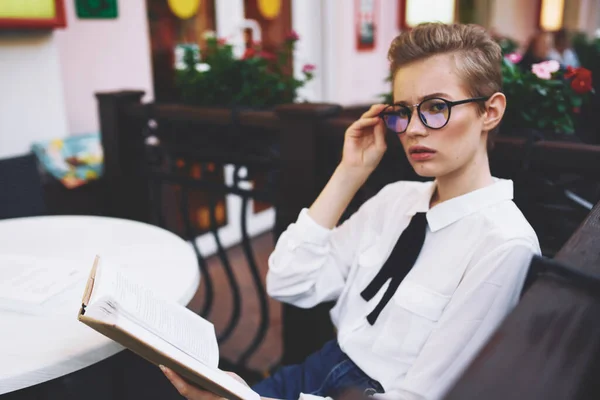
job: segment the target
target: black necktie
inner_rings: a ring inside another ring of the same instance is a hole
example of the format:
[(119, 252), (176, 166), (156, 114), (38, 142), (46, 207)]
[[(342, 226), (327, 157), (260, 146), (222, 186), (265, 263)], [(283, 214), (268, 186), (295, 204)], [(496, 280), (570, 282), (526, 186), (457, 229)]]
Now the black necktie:
[(371, 283), (361, 292), (361, 296), (367, 301), (370, 301), (379, 291), (384, 284), (391, 278), (391, 281), (384, 295), (379, 303), (367, 317), (368, 322), (373, 326), (380, 313), (395, 293), (401, 282), (413, 266), (422, 248), (425, 237), (427, 222), (425, 213), (417, 213), (412, 218), (408, 226), (402, 233), (390, 255)]

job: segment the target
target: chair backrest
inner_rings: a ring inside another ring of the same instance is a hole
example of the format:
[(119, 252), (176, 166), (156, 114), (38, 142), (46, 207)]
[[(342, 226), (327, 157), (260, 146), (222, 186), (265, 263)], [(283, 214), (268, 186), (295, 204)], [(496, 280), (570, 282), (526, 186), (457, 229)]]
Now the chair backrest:
[(31, 154), (0, 160), (0, 219), (12, 218), (41, 215), (46, 213), (46, 209), (41, 178), (37, 166), (35, 155)]
[[(270, 323), (268, 297), (264, 285), (264, 272), (265, 260), (259, 264), (257, 255), (264, 253), (251, 238), (257, 231), (269, 229), (267, 224), (261, 228), (261, 223), (250, 225), (254, 214), (267, 212), (261, 216), (273, 215), (276, 200), (274, 188), (277, 177), (277, 142), (273, 132), (265, 129), (242, 128), (235, 123), (225, 128), (209, 124), (182, 122), (176, 119), (155, 116), (147, 121), (147, 126), (138, 138), (146, 144), (141, 170), (149, 188), (150, 222), (176, 233), (191, 243), (197, 257), (203, 284), (203, 299), (199, 314), (214, 322), (223, 321), (226, 325), (216, 333), (219, 343), (225, 342), (237, 332), (245, 331), (245, 337), (251, 341), (234, 363), (222, 358), (219, 364), (251, 381), (257, 381), (264, 372), (251, 369), (247, 361), (258, 349), (265, 337)], [(253, 331), (242, 321), (242, 305), (255, 303), (258, 309), (258, 327)], [(232, 308), (230, 317), (225, 320), (223, 303), (230, 296)], [(241, 244), (239, 248), (228, 247), (236, 243)]]

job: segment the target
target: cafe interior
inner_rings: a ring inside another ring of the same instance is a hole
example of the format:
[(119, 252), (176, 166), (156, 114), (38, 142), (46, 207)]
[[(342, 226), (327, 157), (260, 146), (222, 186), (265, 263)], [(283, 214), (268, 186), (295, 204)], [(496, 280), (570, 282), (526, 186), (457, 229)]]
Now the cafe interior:
[[(489, 153), (491, 173), (514, 182), (514, 202), (536, 232), (542, 254), (531, 264), (518, 302), (450, 390), (445, 399), (600, 399), (600, 197), (600, 125), (594, 115), (600, 114), (600, 0), (0, 0), (0, 399), (183, 399), (156, 365), (77, 319), (90, 271), (97, 261), (120, 267), (134, 279), (213, 324), (219, 351), (219, 369), (238, 373), (249, 385), (261, 381), (282, 366), (299, 363), (337, 335), (330, 316), (332, 300), (307, 309), (279, 302), (267, 293), (266, 274), (278, 238), (318, 196), (341, 160), (345, 131), (373, 105), (393, 103), (388, 48), (396, 36), (426, 22), (476, 24), (485, 28), (502, 49), (502, 91), (506, 96), (506, 112)], [(382, 161), (350, 201), (339, 222), (344, 221), (386, 185), (400, 180), (423, 181), (409, 165), (397, 136), (390, 135)]]

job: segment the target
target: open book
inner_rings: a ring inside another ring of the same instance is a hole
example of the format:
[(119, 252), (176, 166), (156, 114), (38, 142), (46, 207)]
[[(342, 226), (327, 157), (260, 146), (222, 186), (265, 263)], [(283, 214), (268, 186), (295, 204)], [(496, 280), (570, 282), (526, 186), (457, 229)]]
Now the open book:
[(145, 287), (129, 279), (119, 269), (102, 266), (100, 258), (96, 257), (84, 293), (78, 320), (158, 366), (161, 364), (171, 369), (193, 384), (223, 397), (234, 400), (259, 400), (260, 396), (245, 385), (218, 368), (219, 352), (214, 327), (211, 323), (181, 305), (161, 298)]

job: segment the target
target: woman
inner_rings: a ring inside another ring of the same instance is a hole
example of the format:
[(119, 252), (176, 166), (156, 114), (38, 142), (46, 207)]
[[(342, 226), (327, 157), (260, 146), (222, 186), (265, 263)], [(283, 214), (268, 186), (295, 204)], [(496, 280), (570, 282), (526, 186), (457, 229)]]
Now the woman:
[(550, 60), (552, 50), (554, 46), (554, 40), (552, 35), (550, 32), (542, 31), (537, 31), (530, 40), (525, 53), (518, 65), (524, 70), (531, 71), (531, 65)]
[[(282, 234), (269, 261), (267, 288), (272, 297), (304, 308), (326, 301), (337, 300), (331, 315), (338, 332), (337, 339), (299, 365), (286, 367), (253, 388), (264, 397), (281, 399), (314, 398), (304, 394), (334, 397), (350, 387), (384, 394), (375, 396), (387, 399), (437, 399), (444, 395), (517, 301), (532, 254), (540, 253), (536, 234), (512, 201), (512, 182), (491, 177), (488, 160), (487, 146), (505, 111), (506, 99), (501, 90), (501, 49), (482, 28), (464, 25), (424, 24), (395, 38), (389, 51), (393, 78), (394, 105), (375, 105), (346, 130), (342, 161), (315, 202)], [(352, 198), (379, 163), (386, 149), (385, 139), (386, 127), (396, 133), (414, 170), (421, 176), (435, 178), (429, 182), (397, 182), (389, 185), (364, 204), (353, 216), (336, 228), (337, 222)], [(171, 373), (169, 377), (192, 399), (211, 399), (210, 395), (186, 385)]]
[(554, 33), (554, 48), (550, 50), (549, 54), (549, 58), (557, 61), (565, 68), (569, 66), (576, 68), (580, 66), (580, 64), (577, 55), (573, 49), (572, 49), (567, 31), (564, 29), (560, 29)]

